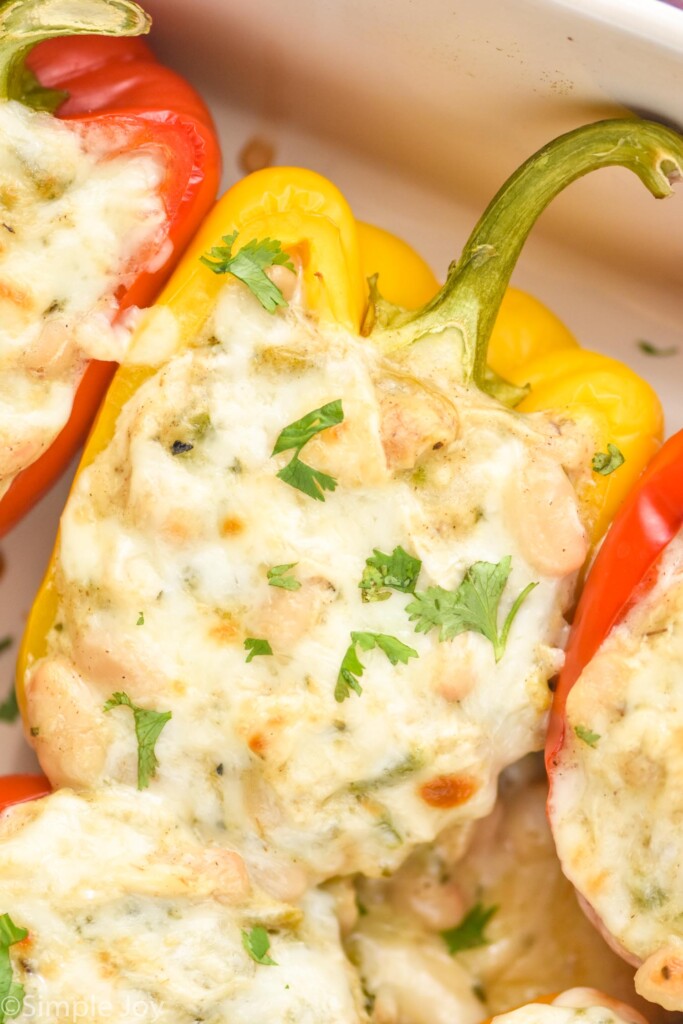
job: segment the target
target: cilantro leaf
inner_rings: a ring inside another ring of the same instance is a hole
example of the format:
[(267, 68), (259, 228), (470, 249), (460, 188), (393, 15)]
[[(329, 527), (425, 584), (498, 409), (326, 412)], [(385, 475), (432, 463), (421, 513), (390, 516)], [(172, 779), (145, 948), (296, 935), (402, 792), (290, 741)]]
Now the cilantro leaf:
[(608, 443), (607, 448), (607, 453), (599, 452), (595, 453), (592, 460), (592, 467), (595, 472), (605, 476), (609, 475), (625, 463), (625, 458), (619, 449), (612, 443)]
[(251, 958), (258, 964), (271, 966), (277, 966), (277, 963), (268, 954), (270, 947), (270, 938), (266, 929), (261, 926), (257, 926), (248, 931), (242, 929), (242, 942), (245, 949)]
[(450, 955), (466, 950), (478, 948), (490, 944), (485, 934), (486, 927), (499, 908), (496, 905), (486, 908), (479, 901), (463, 918), (456, 927), (440, 932), (448, 947)]
[(351, 643), (345, 652), (337, 679), (334, 693), (335, 699), (339, 704), (349, 697), (352, 690), (360, 696), (363, 692), (359, 680), (364, 672), (364, 666), (361, 662), (356, 650), (357, 646), (366, 652), (376, 648), (382, 651), (394, 666), (400, 663), (406, 664), (411, 657), (418, 658), (418, 652), (392, 636), (386, 634), (370, 632), (355, 632), (351, 633)]
[(428, 632), (433, 628), (439, 628), (439, 641), (451, 640), (462, 632), (477, 632), (484, 636), (492, 643), (496, 662), (503, 656), (511, 626), (525, 598), (539, 584), (531, 582), (517, 597), (499, 634), (497, 622), (499, 604), (510, 573), (511, 557), (506, 555), (499, 563), (477, 562), (468, 569), (461, 583), (456, 590), (450, 591), (438, 586), (430, 587), (423, 593), (415, 594), (415, 599), (406, 606), (410, 621), (414, 621), (416, 632)]
[(294, 456), (288, 464), (275, 475), (281, 480), (315, 500), (325, 501), (324, 491), (333, 492), (338, 484), (334, 478), (320, 471), (314, 469)]
[(303, 447), (315, 436), (322, 431), (342, 423), (344, 418), (341, 399), (337, 399), (322, 406), (310, 412), (283, 429), (276, 440), (272, 455), (293, 449), (299, 454)]
[(414, 593), (416, 583), (422, 564), (420, 560), (408, 554), (401, 546), (397, 546), (390, 555), (373, 548), (373, 555), (366, 560), (366, 565), (359, 586), (362, 591), (362, 601), (367, 602), (383, 601), (391, 596), (384, 588), (388, 587), (403, 593)]
[(233, 247), (239, 232), (235, 231), (230, 235), (222, 236), (223, 245), (213, 247), (208, 253), (200, 258), (200, 262), (217, 274), (230, 274), (244, 283), (268, 312), (273, 313), (279, 307), (288, 305), (281, 291), (267, 275), (264, 271), (272, 266), (281, 265), (292, 271), (295, 269), (289, 255), (283, 251), (279, 241), (267, 238), (261, 240), (251, 239), (233, 255)]
[(275, 475), (282, 480), (315, 500), (325, 501), (323, 492), (336, 490), (337, 483), (334, 478), (311, 467), (299, 459), (300, 452), (310, 440), (319, 433), (343, 422), (344, 415), (340, 398), (312, 411), (283, 429), (277, 438), (271, 456), (294, 449), (294, 454), (289, 462)]
[(267, 639), (247, 638), (244, 642), (244, 649), (250, 652), (246, 659), (247, 663), (251, 662), (255, 656), (273, 655), (271, 646)]
[(641, 339), (637, 341), (638, 347), (644, 354), (657, 357), (668, 357), (677, 354), (679, 350), (677, 346), (673, 345), (661, 348), (646, 340)]
[(594, 732), (589, 728), (579, 724), (574, 729), (576, 736), (592, 748), (596, 747), (601, 735)]
[(136, 619), (136, 624), (137, 626), (141, 626), (145, 624), (144, 613), (145, 612), (141, 611), (137, 620)]
[(104, 711), (109, 713), (114, 707), (124, 706), (130, 708), (133, 714), (136, 737), (138, 745), (138, 777), (137, 784), (139, 790), (147, 788), (151, 780), (156, 774), (158, 763), (155, 751), (155, 745), (163, 728), (172, 717), (172, 712), (160, 712), (142, 708), (133, 703), (125, 692), (115, 692), (104, 705)]
[(18, 1017), (22, 1011), (25, 992), (22, 985), (14, 981), (12, 964), (9, 951), (11, 947), (27, 938), (28, 934), (27, 930), (16, 926), (9, 915), (6, 913), (0, 916), (0, 1024), (4, 1024), (6, 1020)]
[(16, 689), (13, 685), (10, 692), (5, 700), (0, 705), (0, 722), (11, 723), (15, 722), (19, 715), (19, 710), (16, 693)]
[(296, 591), (300, 589), (302, 585), (293, 575), (288, 575), (290, 572), (298, 563), (292, 563), (274, 566), (267, 571), (268, 585), (290, 591)]

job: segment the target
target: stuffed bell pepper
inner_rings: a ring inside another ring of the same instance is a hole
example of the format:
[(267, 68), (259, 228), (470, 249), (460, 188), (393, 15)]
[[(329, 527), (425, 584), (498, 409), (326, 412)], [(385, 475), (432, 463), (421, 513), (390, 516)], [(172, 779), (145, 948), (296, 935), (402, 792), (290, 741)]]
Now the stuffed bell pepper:
[(16, 0), (0, 7), (0, 480), (0, 535), (8, 530), (59, 476), (85, 437), (117, 362), (126, 354), (137, 307), (150, 303), (214, 199), (220, 170), (217, 143), (209, 113), (191, 86), (160, 65), (139, 39), (100, 36), (134, 37), (149, 30), (149, 18), (131, 0), (79, 0), (67, 6), (52, 0)]
[(19, 671), (19, 692), (27, 733), (52, 784), (88, 788), (117, 783), (152, 789), (174, 801), (180, 817), (242, 849), (260, 883), (282, 898), (292, 899), (313, 881), (354, 872), (376, 875), (395, 870), (417, 844), (430, 841), (448, 826), (464, 830), (493, 807), (500, 770), (542, 744), (550, 699), (548, 682), (562, 666), (565, 618), (596, 520), (594, 459), (612, 412), (598, 403), (521, 413), (508, 406), (527, 393), (486, 366), (487, 343), (518, 252), (540, 211), (561, 188), (596, 167), (617, 163), (633, 169), (656, 196), (668, 195), (674, 170), (683, 166), (683, 143), (674, 132), (645, 122), (617, 121), (588, 126), (551, 143), (519, 169), (489, 206), (439, 293), (413, 313), (389, 305), (374, 282), (367, 312), (356, 224), (340, 192), (315, 173), (285, 167), (258, 172), (231, 189), (207, 221), (175, 276), (136, 334), (133, 349), (165, 352), (163, 365), (121, 369), (110, 389), (62, 520), (56, 554), (28, 624)]
[[(152, 795), (114, 788), (82, 796), (66, 790), (5, 810), (0, 816), (0, 1020), (5, 1021), (109, 1020), (116, 1024), (192, 1024), (199, 1019), (222, 1024), (253, 1024), (254, 1020), (318, 1022), (328, 1024), (361, 1024), (367, 1022), (359, 982), (342, 949), (331, 895), (311, 891), (297, 907), (277, 901), (253, 885), (242, 857), (232, 849), (198, 840), (194, 832), (179, 822), (173, 808)], [(0, 782), (0, 803), (15, 788), (13, 779)]]
[(683, 761), (683, 495), (683, 431), (665, 444), (621, 509), (591, 570), (580, 602), (556, 695), (546, 757), (551, 786), (549, 813), (557, 847), (565, 872), (614, 946), (637, 967), (636, 988), (645, 997), (671, 1010), (683, 1010), (683, 862), (681, 772)]

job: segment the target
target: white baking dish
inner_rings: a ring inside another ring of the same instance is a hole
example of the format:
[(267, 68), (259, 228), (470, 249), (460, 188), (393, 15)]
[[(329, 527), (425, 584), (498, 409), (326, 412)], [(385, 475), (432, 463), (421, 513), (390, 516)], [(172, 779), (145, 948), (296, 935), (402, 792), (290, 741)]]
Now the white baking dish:
[[(634, 110), (672, 122), (683, 123), (683, 11), (652, 0), (351, 0), (252, 0), (248, 4), (221, 0), (147, 0), (156, 21), (152, 41), (163, 55), (197, 84), (212, 104), (223, 137), (226, 185), (241, 175), (238, 156), (248, 139), (258, 135), (273, 144), (276, 162), (310, 166), (332, 178), (344, 190), (358, 217), (389, 227), (417, 246), (441, 274), (458, 251), (482, 207), (513, 168), (548, 139), (581, 123)], [(610, 169), (574, 185), (538, 223), (514, 279), (549, 304), (572, 328), (583, 344), (621, 357), (652, 382), (664, 400), (669, 433), (683, 425), (683, 184), (677, 198), (658, 204), (628, 172)], [(18, 638), (50, 550), (68, 486), (66, 478), (2, 544), (5, 569), (0, 581), (0, 635)], [(34, 764), (17, 727), (0, 724), (0, 771), (25, 769)], [(1, 657), (0, 697), (10, 689), (16, 644)], [(646, 356), (637, 347), (638, 338), (680, 350), (666, 359)]]

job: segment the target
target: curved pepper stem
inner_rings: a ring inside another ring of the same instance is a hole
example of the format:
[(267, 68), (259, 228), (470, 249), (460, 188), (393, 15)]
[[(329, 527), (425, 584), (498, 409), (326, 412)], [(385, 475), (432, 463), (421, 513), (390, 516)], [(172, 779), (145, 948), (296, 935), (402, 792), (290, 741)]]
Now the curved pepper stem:
[(633, 119), (617, 119), (598, 122), (569, 132), (546, 145), (522, 165), (500, 189), (476, 225), (458, 261), (450, 266), (447, 279), (439, 293), (417, 312), (408, 312), (385, 302), (374, 292), (364, 330), (386, 351), (406, 346), (427, 336), (452, 334), (462, 345), (462, 379), (512, 404), (522, 396), (517, 389), (496, 377), (486, 364), (488, 343), (503, 296), (524, 243), (534, 223), (552, 199), (577, 178), (602, 167), (620, 165), (634, 172), (657, 199), (672, 194), (671, 182), (683, 178), (683, 137), (661, 124)]
[(39, 109), (54, 109), (66, 95), (37, 88), (32, 75), (25, 67), (24, 61), (31, 49), (38, 43), (51, 38), (81, 34), (115, 36), (135, 36), (147, 33), (151, 26), (151, 18), (132, 0), (13, 0), (0, 7), (0, 98), (21, 100)]

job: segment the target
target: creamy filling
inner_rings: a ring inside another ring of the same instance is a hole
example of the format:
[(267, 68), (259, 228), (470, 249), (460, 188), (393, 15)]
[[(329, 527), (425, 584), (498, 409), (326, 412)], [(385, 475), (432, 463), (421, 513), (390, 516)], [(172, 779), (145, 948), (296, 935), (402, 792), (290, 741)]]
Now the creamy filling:
[[(576, 446), (549, 417), (512, 414), (478, 392), (409, 374), (404, 363), (380, 359), (369, 342), (334, 326), (320, 327), (295, 310), (270, 317), (241, 286), (226, 285), (203, 337), (148, 380), (125, 406), (109, 447), (80, 475), (62, 521), (57, 573), (59, 607), (47, 657), (28, 671), (27, 692), (32, 739), (47, 774), (57, 783), (93, 787), (113, 780), (136, 784), (137, 745), (129, 709), (102, 710), (111, 693), (124, 690), (135, 704), (173, 714), (157, 742), (158, 769), (151, 786), (175, 801), (180, 816), (237, 843), (272, 890), (292, 896), (310, 881), (360, 871), (373, 875), (395, 869), (416, 844), (489, 813), (501, 769), (542, 744), (549, 701), (547, 681), (562, 665), (563, 614), (586, 543), (567, 471)], [(498, 629), (523, 590), (533, 583), (515, 618), (498, 662), (490, 639), (471, 629), (441, 643), (438, 629), (417, 633), (405, 609), (415, 596), (386, 588), (383, 600), (363, 601), (359, 585), (375, 548), (390, 554), (399, 545), (422, 565), (415, 590), (437, 586), (453, 592), (473, 563), (511, 561), (498, 612)], [(318, 502), (277, 476), (292, 454), (271, 455), (279, 433), (300, 417), (338, 399), (343, 403), (343, 423), (312, 438), (300, 460), (334, 478), (338, 486)], [(355, 648), (364, 668), (361, 696), (350, 688), (341, 702), (334, 697), (353, 631), (380, 635), (413, 649), (406, 663), (393, 664), (383, 648)], [(285, 564), (298, 589), (271, 586), (267, 573)], [(245, 644), (266, 641), (273, 652), (247, 659)]]
[[(196, 1021), (250, 1024), (257, 1020), (311, 1024), (358, 1024), (363, 1019), (357, 983), (342, 950), (331, 898), (321, 892), (309, 892), (298, 907), (275, 902), (251, 885), (241, 858), (229, 849), (202, 846), (158, 797), (112, 789), (84, 798), (65, 790), (37, 802), (13, 808), (0, 818), (0, 913), (9, 915), (15, 927), (28, 930), (28, 937), (10, 948), (13, 982), (26, 990), (17, 1021), (110, 1020), (116, 1024), (191, 1024)], [(253, 929), (265, 929), (271, 964), (265, 963)], [(8, 1003), (2, 1012), (17, 1009)]]
[(533, 1003), (513, 1011), (496, 1016), (493, 1020), (497, 1024), (646, 1024), (644, 1018), (626, 1005), (616, 1002), (595, 989), (582, 988), (570, 990), (559, 995), (551, 1003)]
[(104, 125), (85, 127), (31, 111), (15, 101), (0, 103), (0, 311), (0, 494), (8, 487), (15, 475), (36, 459), (48, 447), (69, 418), (73, 398), (88, 359), (122, 360), (130, 339), (130, 329), (121, 321), (113, 323), (118, 309), (117, 292), (158, 259), (167, 234), (167, 215), (160, 191), (166, 173), (160, 156), (148, 147), (125, 151), (125, 130)]
[(683, 532), (669, 544), (661, 562), (656, 585), (611, 633), (570, 692), (567, 704), (567, 731), (553, 787), (552, 816), (554, 833), (564, 869), (618, 945), (636, 963), (645, 961), (637, 976), (638, 991), (670, 1009), (683, 1009), (683, 844), (680, 837), (683, 818), (683, 747), (683, 703), (680, 696), (683, 677)]
[(545, 813), (547, 788), (534, 759), (510, 770), (503, 776), (499, 801), (491, 815), (476, 827), (463, 857), (461, 837), (446, 832), (434, 845), (413, 855), (391, 880), (358, 880), (350, 916), (342, 913), (349, 956), (358, 969), (374, 1019), (385, 1024), (450, 1024), (454, 1021), (469, 1024), (571, 986), (598, 985), (612, 997), (633, 1001), (633, 970), (610, 949), (579, 908), (573, 889), (560, 870)]

